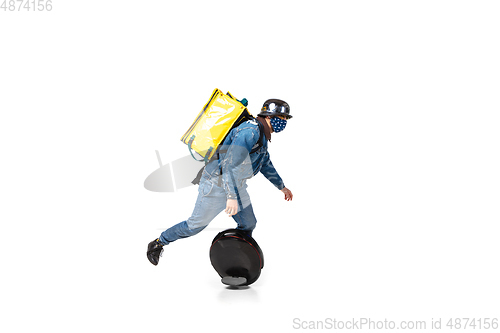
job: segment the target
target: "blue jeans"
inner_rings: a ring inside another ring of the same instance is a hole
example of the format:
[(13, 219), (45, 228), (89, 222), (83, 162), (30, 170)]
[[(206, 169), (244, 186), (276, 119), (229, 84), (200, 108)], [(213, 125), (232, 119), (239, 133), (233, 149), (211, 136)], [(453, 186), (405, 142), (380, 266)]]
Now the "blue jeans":
[[(192, 236), (203, 230), (219, 213), (225, 209), (227, 200), (225, 191), (213, 180), (203, 176), (199, 184), (198, 197), (193, 212), (190, 218), (173, 226), (162, 233), (159, 239), (162, 244), (166, 245), (178, 239)], [(237, 224), (237, 229), (244, 230), (250, 237), (256, 225), (256, 220), (247, 190), (246, 182), (238, 190), (237, 196), (238, 204), (238, 213), (232, 216)]]

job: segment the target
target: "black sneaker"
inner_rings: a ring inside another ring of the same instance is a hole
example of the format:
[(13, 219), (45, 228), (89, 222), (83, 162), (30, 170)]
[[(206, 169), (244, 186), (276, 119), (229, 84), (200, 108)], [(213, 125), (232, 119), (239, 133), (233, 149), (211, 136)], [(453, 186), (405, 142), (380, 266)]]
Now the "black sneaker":
[(156, 239), (148, 244), (147, 257), (148, 259), (152, 264), (156, 266), (158, 264), (160, 256), (162, 255), (163, 251), (163, 246), (160, 242), (159, 239)]

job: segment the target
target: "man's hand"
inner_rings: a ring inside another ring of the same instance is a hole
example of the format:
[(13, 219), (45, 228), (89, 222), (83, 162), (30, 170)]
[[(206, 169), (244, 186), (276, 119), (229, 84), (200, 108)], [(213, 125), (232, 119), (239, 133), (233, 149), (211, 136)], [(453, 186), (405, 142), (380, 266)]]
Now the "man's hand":
[(238, 201), (235, 199), (227, 199), (226, 207), (225, 212), (226, 213), (230, 216), (234, 215), (238, 213)]
[(291, 201), (293, 199), (293, 195), (291, 191), (287, 188), (286, 187), (281, 190), (285, 195), (285, 200), (287, 201)]

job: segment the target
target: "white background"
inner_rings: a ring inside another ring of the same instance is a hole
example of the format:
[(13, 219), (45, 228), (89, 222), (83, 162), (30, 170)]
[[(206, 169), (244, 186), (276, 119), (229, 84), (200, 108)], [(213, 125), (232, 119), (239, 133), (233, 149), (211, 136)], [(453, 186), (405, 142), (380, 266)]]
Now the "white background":
[[(194, 332), (209, 328), (242, 332), (294, 331), (293, 320), (349, 320), (363, 317), (375, 320), (425, 320), (461, 317), (499, 317), (499, 171), (500, 5), (494, 1), (72, 1), (54, 0), (52, 12), (0, 11), (0, 59), (1, 229), (0, 233), (2, 332)], [(294, 197), (290, 203), (261, 174), (248, 183), (259, 224), (254, 235), (264, 251), (266, 263), (260, 279), (247, 290), (227, 290), (209, 263), (208, 250), (213, 236), (235, 224), (222, 213), (202, 234), (168, 245), (157, 268), (146, 261), (146, 247), (161, 231), (190, 216), (198, 192), (195, 186), (173, 193), (151, 193), (142, 186), (145, 178), (159, 166), (154, 150), (159, 150), (164, 163), (187, 155), (187, 147), (179, 141), (215, 87), (249, 101), (249, 110), (255, 115), (266, 98), (286, 99), (294, 116), (284, 132), (273, 136), (270, 151), (272, 160)]]

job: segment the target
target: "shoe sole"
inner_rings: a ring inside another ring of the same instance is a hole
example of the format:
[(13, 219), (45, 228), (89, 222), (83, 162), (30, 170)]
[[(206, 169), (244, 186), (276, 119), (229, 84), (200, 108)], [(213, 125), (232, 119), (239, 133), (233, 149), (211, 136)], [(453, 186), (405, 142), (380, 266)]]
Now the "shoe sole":
[(149, 256), (148, 254), (148, 259), (150, 263), (156, 266), (157, 265), (159, 261), (154, 260), (154, 258)]

